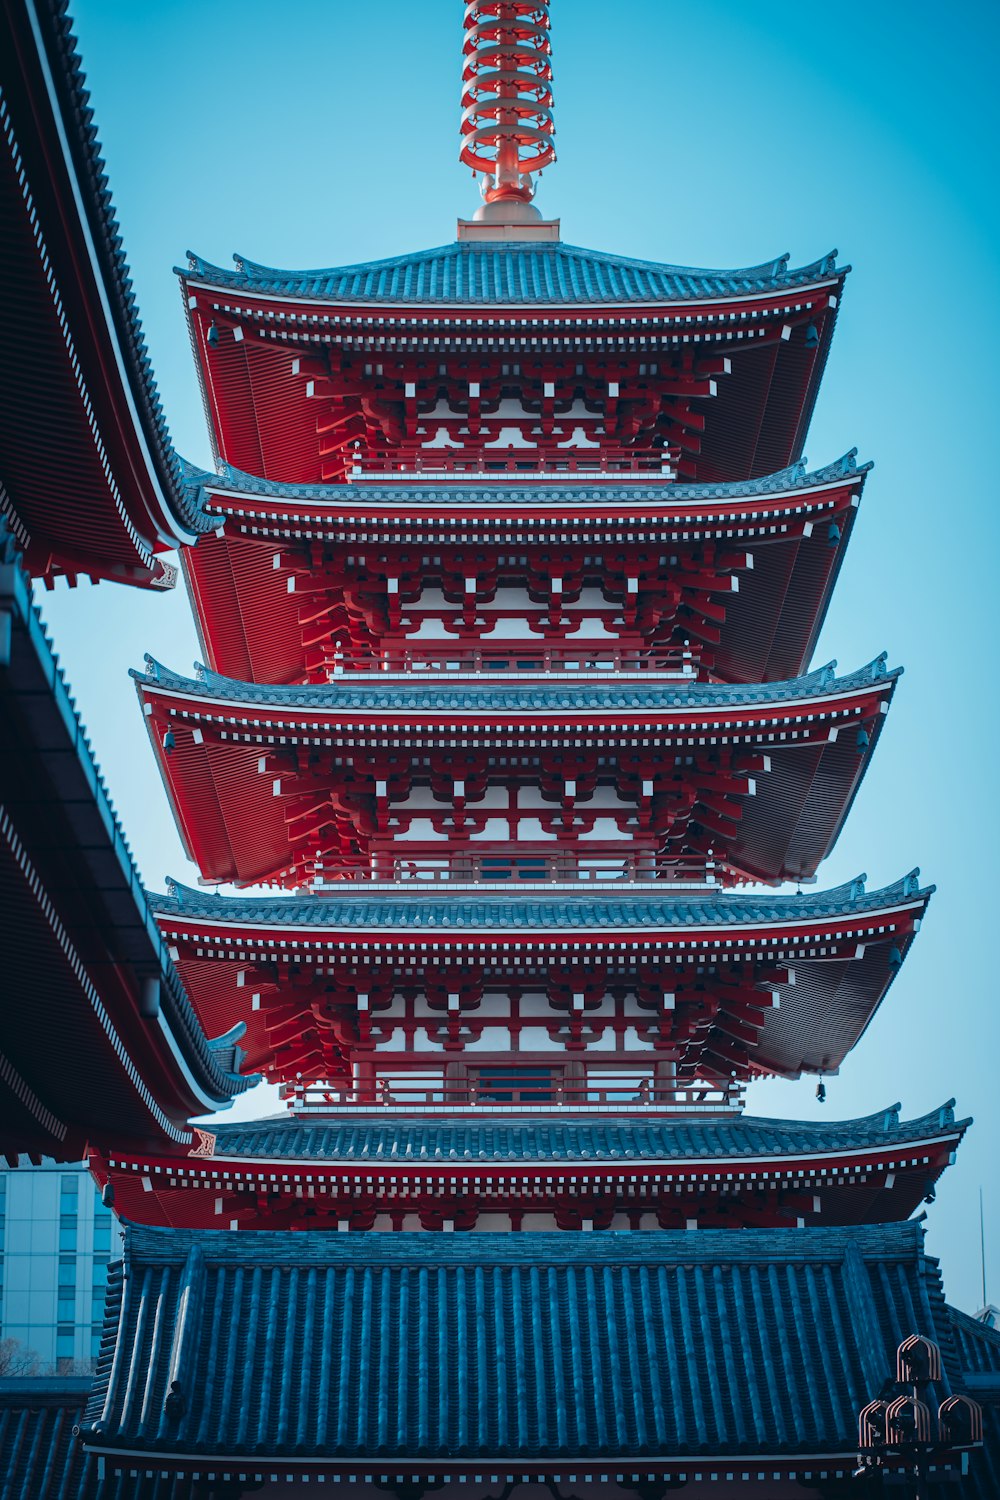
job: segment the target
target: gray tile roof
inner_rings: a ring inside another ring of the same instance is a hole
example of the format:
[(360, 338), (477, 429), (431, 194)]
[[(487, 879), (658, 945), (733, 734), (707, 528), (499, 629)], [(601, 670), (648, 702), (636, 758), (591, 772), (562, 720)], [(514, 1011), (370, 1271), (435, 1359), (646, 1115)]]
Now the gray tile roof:
[(0, 1492), (5, 1500), (96, 1500), (97, 1460), (83, 1452), (72, 1432), (83, 1413), (90, 1381), (84, 1378), (4, 1378), (0, 1379)]
[(1000, 1331), (956, 1309), (951, 1309), (951, 1319), (954, 1333), (959, 1349), (962, 1366), (966, 1372), (988, 1377), (995, 1382), (994, 1397), (1000, 1397)]
[[(902, 1338), (917, 1330), (941, 1340), (946, 1354), (941, 1393), (962, 1378), (935, 1262), (926, 1257), (918, 1224), (842, 1229), (433, 1235), (166, 1231), (128, 1227), (124, 1263), (111, 1274), (104, 1327), (120, 1346), (117, 1360), (103, 1352), (82, 1428), (84, 1442), (103, 1448), (277, 1459), (557, 1457), (621, 1458), (854, 1452), (858, 1409), (880, 1389)], [(172, 1380), (179, 1400), (165, 1400)]]
[(836, 481), (862, 480), (873, 465), (858, 465), (856, 448), (833, 462), (810, 472), (803, 461), (761, 478), (729, 483), (651, 484), (636, 485), (620, 480), (588, 481), (570, 476), (556, 485), (548, 475), (514, 484), (499, 476), (488, 485), (463, 485), (459, 479), (436, 485), (432, 483), (382, 485), (365, 482), (337, 485), (292, 484), (259, 477), (222, 463), (216, 475), (184, 461), (183, 474), (192, 507), (202, 511), (209, 492), (223, 491), (238, 496), (272, 497), (299, 503), (363, 505), (367, 503), (405, 505), (413, 503), (484, 504), (607, 505), (633, 503), (679, 506), (796, 492)]
[(788, 254), (754, 267), (731, 270), (698, 269), (633, 259), (562, 243), (491, 242), (481, 243), (457, 242), (423, 251), (350, 266), (301, 271), (274, 269), (234, 255), (235, 269), (217, 266), (192, 253), (178, 275), (224, 289), (291, 296), (330, 302), (457, 305), (626, 304), (692, 302), (793, 290), (846, 275), (849, 267), (837, 268), (835, 251), (807, 265), (791, 269)]
[(310, 1119), (287, 1115), (251, 1122), (213, 1125), (217, 1157), (225, 1156), (409, 1165), (487, 1162), (518, 1164), (528, 1161), (612, 1163), (622, 1161), (805, 1155), (820, 1152), (884, 1147), (934, 1137), (953, 1130), (963, 1135), (971, 1120), (955, 1121), (954, 1101), (911, 1121), (901, 1121), (898, 1103), (864, 1118), (846, 1121), (791, 1121), (745, 1116), (714, 1119), (598, 1118), (563, 1119), (507, 1118), (478, 1120), (466, 1117), (409, 1120), (383, 1116)]
[(189, 1476), (170, 1477), (132, 1474), (100, 1476), (98, 1457), (84, 1451), (75, 1430), (84, 1412), (90, 1381), (87, 1377), (42, 1377), (34, 1378), (0, 1378), (0, 1500), (201, 1500), (205, 1493), (200, 1483)]
[(727, 893), (653, 894), (647, 891), (591, 894), (576, 891), (549, 895), (538, 891), (529, 898), (501, 891), (459, 892), (436, 896), (424, 889), (374, 893), (359, 886), (320, 896), (228, 897), (170, 882), (170, 894), (151, 898), (160, 921), (173, 916), (222, 922), (304, 927), (495, 929), (684, 928), (820, 921), (831, 918), (849, 917), (911, 901), (928, 902), (934, 887), (920, 887), (918, 869), (889, 886), (867, 893), (863, 877), (825, 892), (790, 895)]
[(593, 712), (732, 709), (789, 703), (816, 697), (836, 697), (860, 688), (892, 688), (904, 669), (887, 669), (885, 653), (859, 669), (838, 678), (835, 661), (791, 681), (748, 685), (707, 683), (636, 685), (597, 681), (585, 684), (511, 687), (487, 682), (446, 687), (428, 686), (421, 680), (373, 686), (339, 683), (299, 686), (278, 686), (241, 682), (197, 666), (195, 678), (176, 674), (147, 654), (145, 672), (132, 669), (131, 676), (140, 686), (154, 684), (186, 695), (279, 709), (301, 709), (308, 712), (341, 710), (481, 712)]

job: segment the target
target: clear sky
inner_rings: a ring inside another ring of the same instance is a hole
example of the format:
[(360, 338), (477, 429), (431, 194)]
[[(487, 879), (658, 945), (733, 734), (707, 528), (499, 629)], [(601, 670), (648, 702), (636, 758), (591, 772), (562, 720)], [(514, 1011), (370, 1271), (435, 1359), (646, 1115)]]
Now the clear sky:
[[(836, 7), (791, 3), (553, 0), (558, 164), (545, 176), (537, 202), (574, 244), (693, 266), (747, 266), (788, 250), (802, 264), (837, 246), (853, 267), (806, 453), (818, 465), (854, 446), (876, 463), (816, 658), (852, 668), (884, 650), (907, 669), (853, 815), (819, 879), (829, 886), (865, 870), (874, 886), (917, 866), (939, 887), (922, 932), (884, 1007), (819, 1106), (812, 1081), (760, 1083), (750, 1093), (755, 1112), (804, 1118), (864, 1115), (901, 1099), (907, 1118), (954, 1097), (976, 1123), (929, 1211), (929, 1249), (943, 1259), (948, 1296), (971, 1311), (980, 1304), (979, 1185), (986, 1189), (988, 1294), (1000, 1304), (1000, 1089), (995, 962), (997, 811), (997, 352), (1000, 347), (997, 58), (1000, 10), (995, 4), (841, 0)], [(147, 336), (176, 448), (210, 468), (210, 451), (176, 282), (170, 273), (189, 247), (221, 263), (235, 250), (266, 264), (296, 268), (343, 264), (444, 244), (479, 202), (469, 174), (456, 162), (462, 0), (386, 0), (360, 7), (320, 0), (158, 0), (75, 0), (73, 11)], [(126, 674), (148, 652), (183, 670), (198, 656), (187, 599), (104, 586), (42, 595), (42, 606), (147, 885), (156, 891), (168, 873), (191, 883)], [(275, 1107), (261, 1089), (241, 1109)]]

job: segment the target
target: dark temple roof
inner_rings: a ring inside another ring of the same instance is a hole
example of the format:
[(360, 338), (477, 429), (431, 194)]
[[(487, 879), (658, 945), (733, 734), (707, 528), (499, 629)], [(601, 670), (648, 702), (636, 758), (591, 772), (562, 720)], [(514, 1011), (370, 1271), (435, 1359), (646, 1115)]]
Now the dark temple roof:
[(901, 1121), (898, 1103), (869, 1116), (849, 1121), (789, 1121), (748, 1116), (714, 1119), (599, 1118), (563, 1119), (400, 1119), (382, 1116), (314, 1120), (285, 1114), (262, 1120), (214, 1126), (217, 1156), (261, 1157), (372, 1164), (520, 1163), (534, 1161), (609, 1163), (640, 1160), (808, 1155), (870, 1148), (879, 1149), (949, 1133), (964, 1134), (972, 1120), (955, 1121), (953, 1101), (912, 1121)]
[[(127, 1227), (125, 1262), (112, 1270), (105, 1319), (105, 1342), (82, 1430), (87, 1445), (161, 1455), (180, 1451), (261, 1460), (451, 1459), (498, 1457), (679, 1460), (704, 1455), (852, 1453), (859, 1407), (879, 1391), (902, 1338), (915, 1330), (937, 1338), (945, 1352), (942, 1394), (962, 1380), (935, 1262), (926, 1256), (918, 1224), (839, 1229), (549, 1234), (361, 1234), (164, 1231)], [(172, 1380), (182, 1400), (164, 1404)]]
[(72, 1431), (82, 1416), (90, 1383), (89, 1378), (71, 1377), (45, 1378), (4, 1378), (0, 1378), (0, 1492), (5, 1500), (85, 1500), (94, 1494), (97, 1460), (84, 1453)]
[(188, 695), (270, 707), (274, 709), (342, 710), (483, 712), (654, 712), (671, 709), (698, 711), (780, 704), (824, 696), (834, 697), (857, 690), (891, 687), (902, 673), (903, 668), (888, 669), (884, 653), (856, 671), (837, 677), (835, 661), (789, 682), (754, 684), (693, 683), (682, 686), (670, 683), (649, 686), (595, 682), (591, 684), (513, 687), (487, 682), (451, 687), (428, 686), (419, 681), (382, 686), (338, 683), (298, 686), (269, 685), (234, 681), (198, 665), (194, 679), (174, 673), (147, 654), (147, 671), (130, 671), (140, 688), (154, 685)]
[[(85, 1450), (72, 1429), (83, 1418), (89, 1379), (74, 1377), (0, 1380), (0, 1467), (4, 1500), (186, 1500), (202, 1491), (200, 1482), (187, 1475), (140, 1474), (109, 1471), (103, 1481), (98, 1480), (98, 1456)], [(972, 1453), (969, 1474), (963, 1481), (961, 1492), (965, 1500), (995, 1500), (1000, 1491), (1000, 1404), (976, 1382), (977, 1373), (1000, 1362), (1000, 1335), (951, 1306), (942, 1309), (931, 1292), (937, 1332), (945, 1331), (945, 1361), (952, 1379), (985, 1405), (985, 1449)], [(875, 1286), (892, 1267), (867, 1259), (863, 1251), (860, 1260), (869, 1286)], [(932, 1500), (945, 1500), (955, 1489), (931, 1487)], [(298, 1377), (312, 1389), (316, 1370)], [(99, 1391), (107, 1390), (106, 1371), (98, 1373)], [(931, 1281), (936, 1281), (935, 1262), (927, 1260)], [(801, 1281), (805, 1273), (804, 1260), (795, 1279)], [(798, 1303), (793, 1296), (790, 1300), (793, 1317)], [(303, 1332), (296, 1330), (296, 1338), (304, 1342)], [(770, 1400), (772, 1387), (764, 1386)]]
[(519, 484), (497, 474), (488, 484), (469, 484), (455, 478), (444, 484), (418, 483), (377, 484), (368, 482), (334, 485), (292, 484), (253, 475), (221, 462), (216, 475), (182, 460), (183, 481), (193, 510), (203, 512), (209, 494), (227, 494), (277, 498), (300, 504), (344, 504), (356, 507), (366, 504), (390, 504), (400, 508), (413, 503), (459, 505), (480, 504), (601, 505), (638, 502), (644, 505), (685, 506), (789, 494), (842, 481), (862, 480), (872, 468), (871, 462), (858, 465), (856, 448), (829, 464), (809, 472), (804, 461), (764, 477), (729, 483), (630, 484), (626, 479), (591, 481), (573, 475), (556, 484), (551, 476), (541, 475)]
[(837, 268), (835, 251), (807, 265), (791, 269), (788, 254), (753, 267), (731, 270), (697, 269), (634, 259), (557, 242), (457, 242), (423, 251), (345, 267), (299, 271), (274, 269), (234, 255), (235, 270), (214, 265), (189, 251), (188, 266), (177, 273), (186, 279), (220, 288), (334, 302), (455, 305), (648, 304), (700, 301), (773, 294), (843, 278), (849, 268)]
[(176, 572), (152, 556), (209, 528), (211, 523), (189, 500), (169, 437), (142, 330), (82, 67), (65, 0), (10, 0), (0, 15), (3, 145), (0, 155), (0, 216), (4, 224), (4, 365), (1, 378), (5, 483), (33, 573), (79, 573), (159, 586), (169, 585)]
[(935, 887), (920, 887), (918, 869), (891, 885), (868, 893), (863, 875), (848, 883), (823, 892), (773, 896), (770, 892), (662, 895), (622, 888), (614, 894), (564, 893), (552, 897), (540, 891), (529, 899), (502, 891), (456, 892), (435, 897), (425, 889), (373, 893), (346, 885), (329, 896), (227, 897), (171, 881), (169, 895), (151, 897), (157, 917), (272, 926), (412, 928), (478, 929), (483, 928), (563, 929), (725, 926), (820, 921), (885, 909), (907, 902), (928, 901)]
[(956, 1308), (949, 1307), (947, 1311), (962, 1373), (962, 1388), (982, 1405), (984, 1416), (984, 1448), (971, 1456), (970, 1477), (961, 1493), (973, 1500), (991, 1500), (1000, 1495), (1000, 1332)]
[(100, 1479), (98, 1457), (85, 1451), (73, 1429), (82, 1418), (91, 1381), (89, 1377), (64, 1376), (32, 1378), (0, 1378), (0, 1500), (203, 1500), (204, 1488), (189, 1476), (110, 1474)]
[(955, 1309), (951, 1309), (952, 1326), (963, 1368), (969, 1378), (977, 1377), (976, 1384), (990, 1391), (993, 1399), (1000, 1402), (1000, 1330)]
[[(0, 520), (0, 610), (11, 622), (6, 660), (0, 663), (0, 880), (5, 916), (4, 1006), (0, 1008), (0, 1048), (12, 1073), (0, 1089), (0, 1150), (80, 1154), (79, 1131), (103, 1139), (106, 1131), (187, 1139), (182, 1123), (189, 1115), (220, 1107), (246, 1088), (233, 1038), (208, 1041), (171, 961), (69, 691), (36, 610), (12, 540)], [(159, 1017), (139, 1017), (139, 990), (144, 977), (159, 980)]]

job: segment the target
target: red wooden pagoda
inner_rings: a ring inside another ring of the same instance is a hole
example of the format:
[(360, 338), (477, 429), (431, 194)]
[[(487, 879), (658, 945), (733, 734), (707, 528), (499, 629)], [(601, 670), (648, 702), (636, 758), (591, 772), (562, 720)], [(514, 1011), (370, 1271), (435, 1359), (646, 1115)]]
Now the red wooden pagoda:
[(609, 482), (584, 473), (575, 481), (498, 475), (491, 483), (452, 485), (446, 492), (418, 474), (406, 482), (306, 486), (261, 479), (222, 465), (219, 476), (186, 469), (190, 508), (211, 518), (214, 530), (183, 556), (209, 668), (222, 675), (262, 684), (321, 682), (358, 672), (563, 671), (646, 671), (732, 682), (781, 681), (801, 674), (811, 656), (870, 466), (857, 466), (854, 452), (812, 474), (801, 463), (763, 479), (715, 484)]
[[(878, 1130), (860, 1126), (865, 1192), (824, 1198), (801, 1186), (780, 1204), (740, 1110), (743, 1084), (762, 1075), (836, 1072), (900, 969), (930, 896), (913, 877), (868, 894), (862, 880), (822, 896), (761, 895), (750, 883), (811, 882), (837, 837), (879, 738), (898, 676), (882, 657), (849, 675), (808, 667), (868, 474), (854, 454), (810, 472), (800, 455), (847, 275), (832, 256), (797, 270), (784, 258), (742, 271), (694, 271), (570, 247), (532, 205), (532, 174), (552, 149), (547, 6), (470, 5), (462, 149), (483, 180), (484, 206), (448, 247), (366, 265), (297, 274), (241, 260), (228, 272), (192, 256), (180, 275), (220, 472), (183, 471), (187, 503), (211, 528), (182, 558), (208, 665), (183, 677), (150, 659), (135, 680), (149, 736), (186, 850), (205, 885), (274, 886), (290, 895), (232, 897), (176, 886), (155, 907), (173, 961), (206, 1028), (246, 1026), (247, 1065), (282, 1085), (296, 1121), (375, 1119), (404, 1134), (425, 1118), (456, 1137), (487, 1116), (567, 1135), (600, 1116), (641, 1190), (605, 1192), (578, 1151), (559, 1190), (442, 1174), (421, 1192), (366, 1176), (361, 1152), (327, 1162), (312, 1124), (286, 1127), (292, 1155), (317, 1156), (290, 1203), (260, 1185), (286, 1175), (232, 1136), (239, 1166), (198, 1168), (104, 1152), (93, 1165), (141, 1218), (183, 1226), (494, 1227), (804, 1222), (905, 1216), (944, 1164), (954, 1139), (889, 1170)], [(763, 1199), (725, 1195), (665, 1157), (660, 1176), (630, 1160), (636, 1119), (705, 1143), (680, 1152), (713, 1160), (721, 1118), (762, 1173)], [(786, 1144), (788, 1181), (816, 1182)]]
[[(135, 684), (164, 785), (201, 886), (269, 887), (235, 894), (176, 885), (147, 903), (58, 683), (37, 692), (47, 662), (13, 544), (0, 565), (0, 684), (14, 709), (2, 767), (30, 863), (4, 871), (25, 921), (19, 985), (36, 942), (44, 1005), (4, 1017), (0, 1098), (10, 1142), (88, 1141), (94, 1176), (125, 1225), (124, 1260), (109, 1285), (104, 1345), (75, 1446), (51, 1435), (49, 1412), (0, 1413), (0, 1459), (34, 1499), (112, 1500), (225, 1500), (333, 1487), (482, 1500), (539, 1484), (558, 1500), (646, 1500), (689, 1485), (707, 1496), (841, 1495), (856, 1464), (856, 1415), (881, 1389), (898, 1344), (919, 1331), (941, 1346), (925, 1387), (942, 1413), (934, 1479), (951, 1482), (979, 1430), (968, 1390), (1000, 1392), (1000, 1339), (948, 1310), (913, 1214), (951, 1160), (968, 1124), (948, 1105), (906, 1122), (895, 1105), (853, 1122), (777, 1122), (742, 1112), (749, 1080), (839, 1070), (900, 971), (931, 898), (914, 873), (882, 889), (774, 892), (782, 882), (810, 883), (836, 840), (880, 736), (898, 676), (882, 657), (847, 675), (809, 665), (868, 474), (853, 455), (811, 472), (801, 456), (847, 274), (834, 257), (726, 271), (691, 270), (573, 248), (532, 203), (535, 175), (554, 160), (548, 0), (467, 0), (463, 57), (462, 158), (480, 178), (484, 203), (447, 247), (364, 265), (301, 273), (189, 261), (181, 281), (219, 469), (213, 476), (176, 461), (162, 431), (109, 216), (78, 138), (21, 124), (8, 189), (36, 193), (15, 226), (37, 338), (8, 383), (49, 435), (38, 382), (58, 389), (80, 487), (70, 516), (61, 469), (32, 490), (40, 432), (27, 425), (14, 447), (8, 525), (34, 572), (166, 582), (160, 551), (199, 537), (181, 556), (208, 665), (182, 677), (149, 659)], [(26, 99), (39, 108), (45, 77), (79, 127), (85, 107), (60, 0), (10, 0), (4, 16)], [(50, 229), (61, 300), (47, 306), (24, 226), (68, 162), (85, 188)], [(280, 1118), (202, 1130), (189, 1115), (224, 1103), (256, 1073), (279, 1084), (289, 1109)], [(70, 300), (103, 315), (79, 325), (79, 362), (59, 332)], [(982, 1500), (999, 1470), (990, 1456), (969, 1480)], [(89, 966), (104, 982), (80, 1003), (71, 985)], [(67, 1063), (77, 1047), (92, 1071), (82, 1084)], [(31, 795), (33, 766), (48, 776), (44, 805)], [(47, 1052), (44, 1025), (56, 1016), (61, 1046)]]

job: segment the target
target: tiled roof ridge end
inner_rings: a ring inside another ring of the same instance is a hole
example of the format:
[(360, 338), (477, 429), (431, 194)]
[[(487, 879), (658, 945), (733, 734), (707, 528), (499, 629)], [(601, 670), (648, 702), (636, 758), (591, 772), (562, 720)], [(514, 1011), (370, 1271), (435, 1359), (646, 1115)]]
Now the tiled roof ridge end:
[[(440, 490), (442, 501), (451, 501), (463, 488), (460, 476), (441, 484), (414, 474), (406, 485), (379, 486), (375, 483), (329, 485), (303, 484), (268, 479), (221, 461), (214, 472), (177, 455), (182, 484), (186, 486), (200, 515), (204, 514), (203, 492), (216, 488), (257, 495), (272, 495), (304, 503), (321, 503), (339, 499), (355, 501), (383, 487), (391, 498), (404, 498), (408, 493)], [(749, 497), (781, 490), (793, 491), (841, 479), (857, 478), (863, 481), (875, 465), (872, 460), (857, 464), (858, 447), (853, 447), (837, 458), (811, 471), (804, 459), (756, 479), (730, 482), (672, 483), (654, 487), (676, 500), (689, 501)], [(554, 488), (597, 492), (633, 489), (626, 476), (617, 482), (541, 473), (518, 480), (493, 482), (489, 493), (510, 492), (519, 496), (531, 491), (545, 492)], [(210, 517), (209, 525), (217, 525), (217, 517)]]

